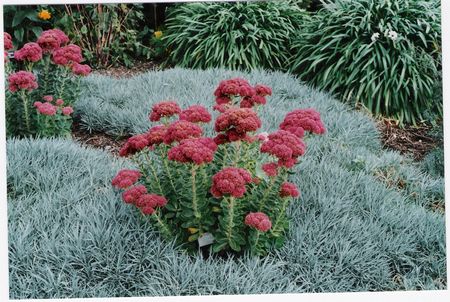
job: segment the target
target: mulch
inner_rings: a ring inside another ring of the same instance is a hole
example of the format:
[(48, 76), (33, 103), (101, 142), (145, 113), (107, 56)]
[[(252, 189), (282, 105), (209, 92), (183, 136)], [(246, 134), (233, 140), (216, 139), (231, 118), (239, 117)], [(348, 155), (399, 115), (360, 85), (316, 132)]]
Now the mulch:
[(116, 138), (107, 134), (99, 132), (89, 132), (81, 128), (78, 123), (74, 123), (72, 129), (72, 136), (73, 140), (78, 142), (84, 145), (89, 146), (103, 150), (109, 152), (115, 156), (119, 156), (119, 151), (122, 146), (125, 142), (127, 138)]
[(387, 119), (378, 120), (377, 126), (381, 134), (381, 138), (384, 148), (398, 151), (402, 154), (411, 156), (418, 161), (422, 160), (426, 154), (440, 144), (440, 140), (430, 135), (431, 126), (425, 124), (421, 124), (417, 126), (407, 126), (401, 129), (394, 121)]
[(137, 62), (131, 67), (117, 66), (119, 67), (109, 67), (105, 69), (98, 69), (92, 72), (93, 74), (97, 74), (109, 76), (116, 78), (129, 78), (136, 75), (150, 71), (157, 70), (161, 69), (159, 62), (149, 61), (146, 62)]

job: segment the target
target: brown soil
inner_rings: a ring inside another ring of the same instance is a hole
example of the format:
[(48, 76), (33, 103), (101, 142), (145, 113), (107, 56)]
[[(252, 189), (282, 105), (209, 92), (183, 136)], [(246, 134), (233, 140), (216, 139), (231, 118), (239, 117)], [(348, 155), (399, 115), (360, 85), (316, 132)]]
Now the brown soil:
[(147, 62), (136, 62), (133, 67), (128, 68), (123, 66), (115, 67), (109, 67), (105, 69), (98, 69), (92, 72), (95, 74), (105, 75), (117, 78), (129, 78), (136, 75), (150, 71), (155, 70), (161, 70), (160, 65), (156, 62), (151, 61)]
[(399, 151), (402, 154), (411, 156), (416, 160), (422, 160), (425, 155), (440, 143), (438, 139), (432, 137), (428, 134), (431, 128), (432, 127), (424, 124), (416, 126), (408, 126), (404, 128), (399, 128), (392, 120), (384, 119), (377, 122), (377, 126), (381, 133), (381, 139), (385, 148)]
[(79, 142), (83, 145), (87, 145), (96, 148), (98, 148), (111, 153), (115, 156), (119, 156), (118, 154), (120, 149), (125, 142), (127, 138), (115, 138), (111, 136), (104, 133), (96, 132), (89, 133), (89, 132), (85, 130), (80, 128), (79, 124), (74, 123), (72, 130), (72, 136), (74, 140)]

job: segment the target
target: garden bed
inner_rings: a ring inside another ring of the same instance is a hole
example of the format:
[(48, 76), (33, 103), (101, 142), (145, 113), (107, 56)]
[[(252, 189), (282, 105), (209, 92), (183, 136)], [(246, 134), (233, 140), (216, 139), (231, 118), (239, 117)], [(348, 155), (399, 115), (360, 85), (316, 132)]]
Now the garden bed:
[(103, 297), (226, 294), (247, 294), (441, 289), (446, 287), (445, 232), (444, 216), (433, 208), (435, 204), (443, 204), (443, 179), (431, 177), (410, 159), (402, 156), (397, 152), (383, 150), (375, 122), (369, 117), (354, 111), (325, 94), (302, 85), (293, 77), (280, 73), (256, 72), (249, 74), (219, 70), (200, 71), (175, 69), (159, 72), (151, 72), (127, 79), (117, 79), (96, 75), (86, 78), (83, 94), (75, 109), (81, 120), (80, 129), (105, 133), (114, 138), (146, 131), (150, 124), (147, 115), (153, 103), (168, 99), (176, 99), (184, 105), (196, 103), (211, 106), (214, 101), (211, 92), (220, 80), (239, 75), (244, 76), (252, 83), (262, 83), (273, 87), (273, 95), (261, 113), (266, 118), (262, 130), (273, 131), (287, 112), (295, 108), (313, 107), (320, 112), (328, 131), (325, 136), (307, 138), (308, 150), (292, 178), (301, 190), (301, 198), (289, 208), (291, 225), (285, 246), (263, 258), (244, 256), (240, 258), (220, 259), (216, 257), (203, 258), (201, 254), (190, 256), (159, 237), (151, 223), (143, 221), (132, 208), (122, 202), (119, 193), (111, 187), (111, 179), (121, 167), (130, 167), (130, 162), (111, 155), (105, 146), (116, 142), (105, 140), (103, 134), (83, 140), (105, 148), (108, 152), (91, 148), (69, 140), (8, 140), (8, 202), (10, 261), (10, 298)]

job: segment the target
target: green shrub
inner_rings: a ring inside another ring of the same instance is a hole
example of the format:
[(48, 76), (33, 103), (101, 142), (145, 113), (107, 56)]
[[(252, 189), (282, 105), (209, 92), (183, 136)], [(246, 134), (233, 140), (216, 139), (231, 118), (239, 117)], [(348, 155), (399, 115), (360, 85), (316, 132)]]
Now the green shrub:
[(184, 67), (200, 68), (219, 67), (248, 70), (257, 67), (275, 69), (287, 69), (287, 64), (291, 39), (295, 32), (300, 29), (307, 15), (303, 10), (286, 2), (240, 2), (236, 3), (195, 3), (179, 5), (170, 10), (166, 23), (166, 34), (163, 38), (170, 52), (166, 63)]
[(150, 49), (143, 42), (145, 36), (151, 37), (147, 29), (142, 31), (138, 28), (144, 20), (144, 16), (142, 10), (142, 4), (87, 4), (85, 5), (66, 5), (59, 10), (60, 19), (56, 24), (64, 29), (73, 40), (76, 43), (83, 48), (83, 54), (91, 65), (99, 68), (103, 68), (114, 65), (122, 65), (129, 66), (133, 65), (135, 58), (140, 57), (149, 58), (151, 54)]
[(291, 70), (299, 74), (302, 79), (310, 82), (316, 86), (338, 94), (345, 102), (361, 103), (376, 115), (382, 114), (397, 119), (401, 123), (414, 123), (423, 118), (422, 112), (430, 108), (440, 114), (442, 105), (441, 100), (433, 98), (434, 84), (438, 78), (438, 71), (440, 67), (440, 13), (438, 1), (384, 0), (364, 0), (358, 1), (338, 0), (327, 3), (312, 19), (305, 30), (300, 32), (293, 45), (294, 53)]

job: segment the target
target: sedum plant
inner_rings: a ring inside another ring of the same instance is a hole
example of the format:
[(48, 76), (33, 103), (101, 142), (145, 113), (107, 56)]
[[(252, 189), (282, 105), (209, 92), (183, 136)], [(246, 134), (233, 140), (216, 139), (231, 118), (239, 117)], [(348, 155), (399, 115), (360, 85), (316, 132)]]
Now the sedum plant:
[(286, 63), (289, 57), (289, 46), (291, 42), (291, 38), (302, 25), (307, 15), (305, 11), (287, 2), (268, 2), (206, 3), (193, 3), (178, 5), (171, 9), (165, 24), (166, 30), (162, 40), (166, 43), (169, 53), (166, 63), (189, 68), (203, 68), (222, 67), (230, 69), (250, 70), (255, 68), (286, 69)]
[(150, 217), (167, 239), (173, 239), (188, 250), (194, 251), (198, 248), (212, 243), (212, 252), (217, 253), (248, 251), (255, 255), (265, 255), (272, 247), (281, 247), (288, 229), (287, 209), (291, 201), (300, 195), (295, 184), (289, 182), (289, 176), (306, 149), (304, 138), (307, 133), (323, 134), (325, 130), (319, 113), (312, 109), (297, 109), (286, 115), (278, 130), (272, 133), (257, 132), (263, 124), (257, 113), (259, 107), (266, 104), (266, 98), (272, 94), (271, 88), (260, 84), (252, 86), (245, 79), (235, 78), (221, 82), (215, 91), (216, 103), (213, 108), (220, 112), (214, 123), (215, 138), (203, 136), (212, 118), (206, 107), (195, 105), (182, 110), (175, 101), (165, 101), (154, 105), (149, 116), (150, 121), (159, 123), (146, 132), (130, 137), (120, 151), (120, 156), (129, 156), (139, 169), (122, 169), (112, 181), (112, 185), (124, 191), (122, 195), (124, 201), (135, 206), (144, 217)]
[[(78, 97), (81, 77), (89, 74), (91, 69), (88, 65), (80, 64), (83, 60), (80, 47), (74, 44), (70, 44), (69, 38), (60, 29), (51, 29), (41, 33), (36, 42), (28, 42), (21, 48), (13, 52), (14, 47), (11, 37), (8, 33), (4, 33), (5, 48), (4, 52), (5, 58), (5, 69), (8, 88), (6, 92), (6, 120), (7, 134), (11, 136), (69, 136), (72, 122), (71, 115), (73, 111), (71, 106)], [(13, 59), (8, 59), (8, 52), (13, 53)]]
[(343, 101), (362, 104), (376, 115), (383, 115), (397, 119), (401, 123), (415, 123), (422, 120), (424, 111), (431, 110), (438, 114), (442, 114), (442, 100), (436, 97), (433, 92), (435, 84), (439, 77), (440, 61), (440, 13), (438, 1), (408, 0), (364, 0), (358, 1), (344, 0), (326, 1), (323, 9), (319, 11), (298, 35), (293, 44), (293, 56), (291, 70), (300, 75), (301, 79), (308, 81), (316, 86), (338, 94)]

